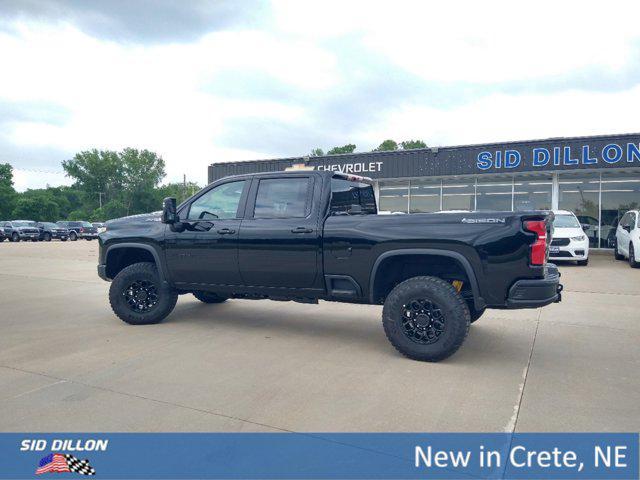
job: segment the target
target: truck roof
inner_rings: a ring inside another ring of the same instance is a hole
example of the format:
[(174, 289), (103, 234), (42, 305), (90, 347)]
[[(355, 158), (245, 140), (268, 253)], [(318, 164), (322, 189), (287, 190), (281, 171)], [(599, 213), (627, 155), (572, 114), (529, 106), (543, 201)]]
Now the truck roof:
[(283, 174), (289, 175), (302, 174), (310, 174), (333, 178), (341, 178), (347, 180), (368, 183), (373, 182), (372, 178), (332, 171), (316, 170), (301, 168), (295, 168), (291, 170), (267, 172), (249, 173), (223, 177), (222, 179), (216, 180), (216, 182), (223, 179), (236, 178), (261, 177), (266, 177), (279, 176)]

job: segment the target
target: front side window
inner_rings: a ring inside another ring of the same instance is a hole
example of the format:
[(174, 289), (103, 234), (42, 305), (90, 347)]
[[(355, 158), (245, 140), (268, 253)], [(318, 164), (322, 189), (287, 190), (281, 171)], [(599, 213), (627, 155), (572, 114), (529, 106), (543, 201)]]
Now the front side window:
[(232, 219), (237, 218), (237, 213), (239, 204), (246, 181), (245, 180), (222, 184), (213, 188), (201, 196), (192, 203), (189, 210), (188, 220), (203, 220), (226, 219)]
[(308, 212), (309, 189), (310, 183), (308, 178), (304, 177), (302, 178), (296, 178), (264, 179), (260, 181), (256, 198), (254, 214), (254, 218), (303, 218), (307, 216)]
[(353, 205), (360, 205), (362, 214), (376, 214), (377, 212), (373, 187), (369, 184), (347, 180), (339, 178), (332, 178), (331, 183), (332, 195), (330, 209), (332, 213), (349, 212)]

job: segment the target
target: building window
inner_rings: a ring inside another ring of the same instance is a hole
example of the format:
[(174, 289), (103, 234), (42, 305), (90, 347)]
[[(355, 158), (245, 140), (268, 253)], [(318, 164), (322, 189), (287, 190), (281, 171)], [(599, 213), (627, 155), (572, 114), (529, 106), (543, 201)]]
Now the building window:
[(385, 181), (380, 182), (379, 193), (379, 197), (380, 211), (397, 212), (408, 213), (409, 191), (409, 181)]
[(614, 248), (615, 244), (615, 235), (618, 223), (623, 215), (629, 210), (640, 208), (640, 172), (630, 173), (613, 173), (603, 172), (601, 179), (601, 213), (600, 248)]
[(598, 225), (599, 213), (599, 173), (595, 173), (590, 175), (581, 175), (561, 174), (559, 177), (559, 197), (558, 201), (559, 209), (573, 212), (578, 218), (589, 239), (590, 247), (598, 248), (598, 226), (587, 227), (587, 225)]
[(410, 188), (410, 213), (422, 213), (435, 212), (441, 209), (440, 201), (441, 195), (441, 180), (412, 180)]
[(476, 210), (512, 211), (512, 200), (513, 176), (503, 177), (497, 177), (479, 176), (476, 191)]
[(475, 178), (462, 178), (458, 179), (453, 178), (443, 180), (442, 192), (442, 210), (475, 210)]
[(550, 175), (541, 176), (531, 175), (519, 175), (514, 177), (514, 210), (518, 211), (531, 210), (550, 210), (552, 207), (552, 199), (553, 181)]

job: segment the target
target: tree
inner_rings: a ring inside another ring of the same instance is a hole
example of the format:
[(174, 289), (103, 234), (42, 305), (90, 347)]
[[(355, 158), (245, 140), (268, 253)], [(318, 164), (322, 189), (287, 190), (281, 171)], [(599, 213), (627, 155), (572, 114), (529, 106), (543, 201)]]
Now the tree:
[(382, 142), (374, 151), (394, 151), (398, 150), (398, 143), (391, 139), (387, 139)]
[(13, 167), (7, 163), (5, 164), (0, 164), (0, 219), (7, 219), (10, 217), (15, 205), (16, 197), (16, 193), (13, 184)]
[(40, 221), (49, 221), (53, 222), (59, 220), (60, 216), (60, 210), (59, 206), (55, 201), (52, 196), (45, 191), (28, 191), (20, 195), (13, 211), (13, 218)]
[(94, 149), (76, 154), (73, 159), (62, 162), (62, 166), (68, 176), (74, 179), (76, 188), (82, 191), (86, 197), (82, 199), (94, 208), (99, 206), (100, 196), (103, 203), (121, 195), (124, 182), (124, 168), (122, 160), (117, 152), (111, 151), (100, 151)]
[(313, 148), (310, 153), (310, 157), (317, 157), (324, 156), (325, 154), (322, 148)]
[(155, 190), (165, 175), (165, 161), (155, 153), (148, 150), (139, 150), (127, 147), (122, 152), (90, 150), (78, 153), (73, 158), (62, 163), (64, 169), (68, 176), (75, 179), (74, 188), (81, 192), (82, 203), (69, 212), (70, 216), (84, 215), (85, 219), (94, 216), (93, 212), (103, 206), (97, 215), (104, 215), (109, 218), (151, 211), (158, 208)]
[(334, 147), (327, 152), (327, 155), (346, 154), (352, 153), (356, 150), (356, 145), (352, 144), (346, 144), (348, 145)]
[(182, 183), (171, 183), (161, 186), (156, 189), (156, 201), (159, 210), (162, 204), (162, 200), (167, 197), (171, 197), (176, 198), (178, 205), (182, 202), (200, 190), (201, 188), (197, 183), (191, 182), (187, 182), (186, 186)]
[(409, 150), (414, 149), (427, 148), (427, 144), (424, 141), (420, 140), (407, 140), (400, 143), (400, 144), (403, 150)]

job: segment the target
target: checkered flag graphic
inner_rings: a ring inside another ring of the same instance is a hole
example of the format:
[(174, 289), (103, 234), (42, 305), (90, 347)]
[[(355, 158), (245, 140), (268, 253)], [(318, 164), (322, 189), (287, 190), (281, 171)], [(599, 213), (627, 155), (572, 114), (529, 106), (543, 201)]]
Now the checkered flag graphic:
[(64, 456), (67, 462), (70, 471), (78, 473), (84, 475), (95, 475), (96, 473), (95, 469), (90, 465), (88, 459), (81, 460), (70, 454), (65, 454)]

